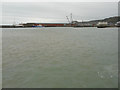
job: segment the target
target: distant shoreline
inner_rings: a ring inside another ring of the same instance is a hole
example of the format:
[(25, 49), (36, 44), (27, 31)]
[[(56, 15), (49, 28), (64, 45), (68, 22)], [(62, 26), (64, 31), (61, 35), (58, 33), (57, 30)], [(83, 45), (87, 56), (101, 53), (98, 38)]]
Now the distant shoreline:
[[(42, 27), (0, 27), (1, 28), (44, 28)], [(107, 27), (103, 27), (106, 28), (120, 28), (120, 27), (114, 26), (111, 26)], [(72, 27), (75, 28), (85, 28), (89, 26), (84, 27), (86, 26), (83, 27), (81, 26), (79, 27)], [(46, 26), (45, 28), (47, 28)], [(90, 25), (90, 27), (91, 27), (91, 26)], [(60, 28), (60, 27), (59, 26), (59, 28)], [(66, 28), (67, 28), (67, 27), (66, 26)], [(96, 26), (96, 28), (97, 28), (97, 27)]]
[[(34, 23), (25, 23), (16, 25), (12, 24), (14, 25), (0, 25), (0, 28), (34, 28), (38, 27), (36, 28), (43, 27), (97, 27), (98, 25), (97, 24), (101, 22), (106, 22), (107, 23), (107, 27), (104, 28), (113, 27), (120, 27), (120, 16), (113, 16), (115, 17), (111, 17), (103, 19), (98, 20), (84, 21), (85, 22), (81, 21), (83, 22), (74, 21), (67, 23), (51, 23), (53, 22), (49, 23), (36, 23), (38, 22)], [(117, 26), (116, 24), (119, 22), (119, 23)]]

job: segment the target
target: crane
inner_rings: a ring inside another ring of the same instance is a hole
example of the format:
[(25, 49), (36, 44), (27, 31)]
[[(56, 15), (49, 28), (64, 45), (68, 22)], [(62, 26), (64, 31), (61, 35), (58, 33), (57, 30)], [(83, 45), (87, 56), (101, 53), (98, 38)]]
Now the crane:
[(72, 13), (70, 14), (71, 20), (71, 24), (73, 22)]
[(66, 17), (69, 23), (71, 23), (67, 15)]

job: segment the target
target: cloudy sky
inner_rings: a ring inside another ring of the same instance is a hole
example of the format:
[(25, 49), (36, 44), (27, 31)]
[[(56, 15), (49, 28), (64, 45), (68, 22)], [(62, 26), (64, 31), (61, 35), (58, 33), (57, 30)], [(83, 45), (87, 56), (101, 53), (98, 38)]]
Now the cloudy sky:
[(109, 17), (116, 16), (118, 15), (118, 2), (3, 2), (2, 5), (2, 23), (5, 24), (21, 23), (28, 22), (33, 22), (44, 23), (51, 22), (67, 22), (66, 16), (70, 16), (70, 13), (74, 14), (73, 15), (73, 20), (83, 21), (90, 20), (101, 19)]

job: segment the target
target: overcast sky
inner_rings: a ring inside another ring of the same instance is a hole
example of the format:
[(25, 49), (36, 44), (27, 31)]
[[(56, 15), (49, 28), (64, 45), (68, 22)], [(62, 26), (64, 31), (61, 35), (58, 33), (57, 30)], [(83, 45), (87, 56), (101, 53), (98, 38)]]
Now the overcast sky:
[(101, 19), (109, 17), (116, 16), (118, 15), (118, 3), (116, 2), (5, 2), (3, 3), (2, 4), (2, 23), (4, 24), (8, 24), (30, 22), (46, 23), (49, 22), (67, 22), (66, 16), (70, 16), (70, 13), (74, 14), (73, 15), (73, 20), (77, 20), (81, 21), (81, 20), (85, 21), (86, 20), (90, 20)]

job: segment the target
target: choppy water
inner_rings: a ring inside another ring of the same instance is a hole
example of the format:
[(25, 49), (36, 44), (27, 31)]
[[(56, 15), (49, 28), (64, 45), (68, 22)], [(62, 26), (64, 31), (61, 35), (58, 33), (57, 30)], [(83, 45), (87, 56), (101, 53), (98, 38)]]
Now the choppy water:
[(3, 88), (111, 88), (118, 87), (118, 29), (116, 28), (100, 28), (102, 29), (96, 28), (72, 28), (66, 27), (68, 28), (34, 28), (22, 29), (24, 28), (16, 29), (17, 28), (9, 29), (3, 29), (3, 64)]

